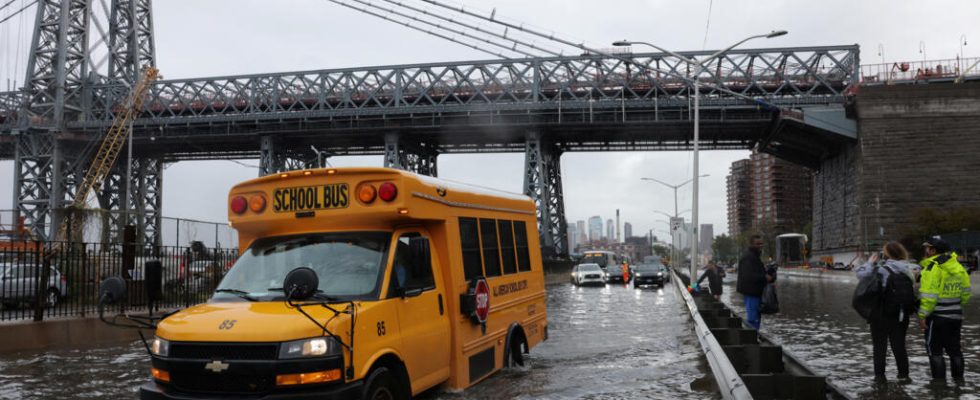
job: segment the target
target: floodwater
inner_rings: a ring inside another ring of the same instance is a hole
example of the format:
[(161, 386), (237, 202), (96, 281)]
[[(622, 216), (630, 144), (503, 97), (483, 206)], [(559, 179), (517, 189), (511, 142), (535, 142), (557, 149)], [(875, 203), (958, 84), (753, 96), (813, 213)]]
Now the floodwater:
[[(951, 383), (944, 386), (929, 385), (930, 375), (923, 333), (912, 318), (906, 342), (909, 353), (912, 384), (900, 385), (895, 382), (897, 371), (889, 348), (886, 373), (889, 383), (875, 387), (873, 383), (872, 345), (869, 325), (852, 309), (851, 300), (857, 280), (851, 272), (828, 272), (821, 275), (806, 275), (800, 272), (780, 272), (777, 284), (777, 292), (780, 303), (780, 313), (772, 315), (764, 315), (762, 319), (762, 332), (768, 334), (820, 374), (825, 374), (837, 385), (856, 398), (875, 399), (980, 399), (980, 301), (977, 297), (964, 309), (965, 319), (961, 336), (966, 366), (965, 385), (957, 387)], [(723, 300), (744, 318), (744, 305), (741, 295), (734, 293), (735, 274), (727, 278)], [(977, 285), (978, 278), (974, 275), (973, 286)], [(947, 375), (949, 370), (947, 358)]]
[[(685, 305), (671, 286), (661, 289), (636, 289), (619, 285), (577, 288), (567, 284), (548, 286), (549, 340), (531, 350), (530, 366), (500, 373), (460, 393), (437, 389), (422, 394), (421, 399), (703, 399), (719, 398), (706, 361), (701, 353)], [(148, 358), (141, 342), (126, 345), (80, 350), (53, 351), (42, 354), (15, 354), (0, 357), (0, 399), (35, 399), (68, 398), (74, 399), (135, 398), (138, 385), (148, 379)]]

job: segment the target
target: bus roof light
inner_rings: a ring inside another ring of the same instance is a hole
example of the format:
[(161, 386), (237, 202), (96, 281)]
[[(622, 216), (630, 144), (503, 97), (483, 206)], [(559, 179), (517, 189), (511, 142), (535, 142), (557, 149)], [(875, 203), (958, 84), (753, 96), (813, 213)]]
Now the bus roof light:
[(359, 186), (357, 190), (358, 199), (362, 202), (366, 204), (370, 204), (376, 199), (377, 195), (377, 191), (373, 185), (365, 183)]
[(260, 213), (265, 210), (266, 204), (266, 200), (264, 196), (260, 195), (252, 195), (249, 200), (249, 209), (256, 213)]
[(246, 199), (242, 196), (236, 196), (231, 200), (230, 207), (232, 211), (236, 214), (241, 214), (245, 212), (248, 206)]
[(394, 183), (389, 182), (385, 182), (380, 185), (378, 192), (378, 196), (383, 200), (387, 202), (393, 201), (397, 196), (397, 188)]

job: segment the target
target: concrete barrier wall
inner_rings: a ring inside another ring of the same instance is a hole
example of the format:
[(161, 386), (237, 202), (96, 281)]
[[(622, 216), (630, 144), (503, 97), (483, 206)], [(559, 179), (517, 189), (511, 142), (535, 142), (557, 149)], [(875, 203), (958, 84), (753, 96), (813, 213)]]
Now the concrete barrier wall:
[(570, 282), (570, 274), (572, 269), (576, 263), (572, 261), (558, 260), (546, 260), (543, 262), (544, 268), (546, 285), (550, 285), (566, 283)]

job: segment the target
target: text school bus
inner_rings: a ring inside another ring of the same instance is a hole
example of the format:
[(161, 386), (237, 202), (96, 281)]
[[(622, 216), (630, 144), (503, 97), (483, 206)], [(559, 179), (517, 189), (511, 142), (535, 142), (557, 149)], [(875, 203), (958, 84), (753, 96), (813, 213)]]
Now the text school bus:
[(338, 398), (401, 399), (441, 384), (457, 389), (467, 388), (505, 366), (523, 363), (523, 355), (547, 337), (546, 303), (534, 203), (527, 197), (457, 184), (392, 169), (374, 168), (338, 168), (285, 172), (248, 181), (233, 187), (229, 196), (231, 224), (239, 231), (241, 256), (227, 274), (209, 302), (177, 312), (156, 324), (156, 336), (151, 343), (153, 381), (141, 386), (141, 398), (214, 398), (247, 395), (251, 398)]

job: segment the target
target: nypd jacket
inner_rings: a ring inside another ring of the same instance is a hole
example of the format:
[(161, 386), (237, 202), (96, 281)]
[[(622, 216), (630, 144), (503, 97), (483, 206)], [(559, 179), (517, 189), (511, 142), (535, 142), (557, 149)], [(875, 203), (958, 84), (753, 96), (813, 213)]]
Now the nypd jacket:
[(957, 260), (957, 255), (952, 252), (938, 255), (924, 259), (919, 263), (922, 267), (920, 287), (920, 307), (917, 315), (922, 319), (930, 316), (961, 320), (963, 317), (962, 306), (969, 301), (971, 294), (970, 279), (964, 268)]

